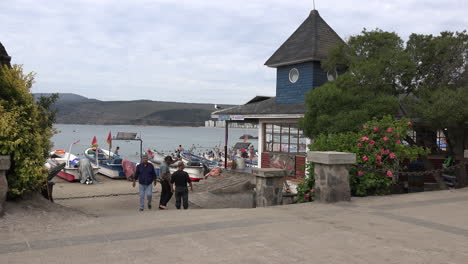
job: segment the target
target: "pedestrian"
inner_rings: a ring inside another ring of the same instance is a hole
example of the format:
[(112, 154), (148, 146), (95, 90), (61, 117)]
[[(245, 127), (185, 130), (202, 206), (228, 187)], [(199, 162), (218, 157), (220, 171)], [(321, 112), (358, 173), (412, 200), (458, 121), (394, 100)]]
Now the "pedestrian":
[(169, 168), (169, 165), (173, 164), (175, 162), (172, 158), (171, 156), (166, 156), (161, 164), (160, 168), (161, 182), (161, 189), (162, 187), (161, 194), (159, 208), (159, 209), (163, 210), (166, 209), (167, 204), (170, 200), (172, 198), (173, 192), (172, 186), (170, 180), (171, 182), (171, 176)]
[(114, 151), (114, 154), (117, 155), (119, 155), (119, 149), (120, 149), (118, 145)]
[(252, 161), (255, 155), (255, 150), (253, 145), (252, 144), (249, 148), (249, 157), (251, 161)]
[(178, 164), (178, 169), (172, 176), (171, 180), (171, 184), (175, 184), (175, 190), (174, 187), (171, 189), (176, 191), (175, 192), (176, 202), (176, 208), (180, 210), (181, 204), (181, 198), (183, 202), (183, 207), (184, 209), (188, 209), (188, 190), (187, 183), (190, 187), (192, 192), (193, 192), (193, 186), (190, 178), (187, 172), (183, 171), (185, 166), (184, 164), (181, 160)]
[(156, 178), (156, 174), (154, 168), (152, 164), (148, 162), (148, 157), (145, 153), (142, 158), (142, 162), (137, 165), (132, 184), (134, 188), (137, 179), (139, 183), (140, 206), (139, 211), (144, 211), (144, 200), (146, 195), (148, 209), (151, 210), (152, 208), (151, 204), (152, 198), (152, 184)]

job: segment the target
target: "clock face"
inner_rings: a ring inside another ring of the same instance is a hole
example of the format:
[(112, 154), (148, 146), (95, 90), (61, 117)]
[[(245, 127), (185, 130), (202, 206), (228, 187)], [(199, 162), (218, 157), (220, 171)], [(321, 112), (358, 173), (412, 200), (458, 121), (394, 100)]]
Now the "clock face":
[(296, 83), (298, 81), (299, 77), (299, 72), (297, 68), (294, 68), (290, 70), (289, 75), (289, 79), (291, 83)]

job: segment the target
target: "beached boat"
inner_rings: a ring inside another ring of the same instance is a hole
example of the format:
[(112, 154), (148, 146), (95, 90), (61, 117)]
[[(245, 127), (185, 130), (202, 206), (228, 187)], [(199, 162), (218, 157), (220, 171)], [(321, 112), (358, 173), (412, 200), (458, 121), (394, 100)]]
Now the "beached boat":
[[(198, 181), (205, 178), (205, 174), (209, 172), (209, 169), (205, 166), (202, 165), (198, 166), (192, 166), (186, 165), (184, 169), (184, 171), (188, 173), (189, 174), (189, 178), (193, 181)], [(171, 174), (177, 171), (177, 169), (178, 169), (176, 164), (171, 164), (169, 167)]]
[(149, 159), (152, 163), (156, 164), (160, 164), (164, 161), (165, 155), (156, 150), (147, 149), (147, 154), (148, 154), (150, 159)]
[[(84, 151), (84, 155), (94, 164), (99, 167), (99, 173), (111, 178), (115, 178), (117, 179), (122, 178), (126, 178), (123, 168), (122, 163), (122, 157), (111, 152), (107, 150), (98, 148), (98, 153), (96, 153), (96, 148), (89, 148)], [(98, 162), (95, 161), (98, 160)]]
[[(74, 155), (61, 149), (58, 149), (50, 152), (50, 158), (48, 158), (46, 163), (46, 167), (53, 168), (63, 163), (66, 163), (65, 168), (60, 171), (57, 175), (59, 177), (71, 182), (80, 180), (81, 177), (80, 172), (78, 167), (80, 159)], [(98, 167), (93, 166), (93, 176), (98, 173)]]
[(193, 166), (204, 165), (211, 169), (211, 168), (216, 167), (221, 165), (214, 161), (212, 161), (210, 160), (200, 156), (194, 154), (189, 152), (181, 152), (180, 154), (182, 159), (186, 165)]

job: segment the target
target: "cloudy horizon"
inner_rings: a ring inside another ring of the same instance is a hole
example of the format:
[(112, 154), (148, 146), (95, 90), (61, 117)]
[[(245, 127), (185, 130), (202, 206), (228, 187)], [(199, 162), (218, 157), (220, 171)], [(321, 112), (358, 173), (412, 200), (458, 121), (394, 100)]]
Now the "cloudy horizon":
[[(2, 0), (0, 4), (0, 39), (15, 64), (23, 64), (26, 72), (34, 71), (38, 74), (32, 92), (39, 93), (72, 93), (101, 100), (147, 100), (223, 104), (242, 104), (256, 95), (275, 95), (276, 69), (264, 66), (265, 62), (307, 17), (312, 9), (312, 0), (294, 1), (271, 0), (267, 1), (151, 0), (120, 1), (104, 0), (71, 0), (67, 1), (51, 0)], [(411, 0), (383, 1), (376, 0), (342, 1), (335, 0), (325, 1), (316, 0), (316, 7), (323, 19), (344, 39), (360, 33), (363, 29), (379, 29), (396, 32), (405, 40), (411, 33), (426, 34), (437, 34), (443, 31), (464, 31), (468, 27), (467, 2), (462, 0), (434, 1)]]

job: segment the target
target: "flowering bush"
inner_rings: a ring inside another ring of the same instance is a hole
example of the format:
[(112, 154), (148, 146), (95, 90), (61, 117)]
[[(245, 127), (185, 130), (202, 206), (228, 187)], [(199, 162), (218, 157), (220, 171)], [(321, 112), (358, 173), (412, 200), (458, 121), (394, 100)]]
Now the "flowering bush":
[(399, 120), (395, 120), (390, 116), (386, 116), (380, 120), (375, 119), (364, 124), (359, 132), (355, 132), (321, 135), (314, 139), (310, 149), (314, 151), (338, 151), (356, 153), (358, 167), (352, 167), (350, 171), (350, 182), (352, 194), (357, 196), (376, 195), (388, 194), (392, 185), (396, 171), (400, 171), (405, 169), (402, 164), (402, 160), (414, 161), (421, 155), (426, 155), (430, 152), (427, 149), (402, 143), (406, 137), (408, 129), (412, 127), (412, 123), (405, 119)]
[(315, 197), (315, 180), (313, 170), (314, 172), (314, 167), (312, 163), (308, 163), (307, 166), (308, 174), (304, 181), (304, 182), (298, 184), (297, 189), (297, 202), (301, 203), (313, 201)]

